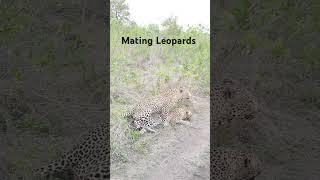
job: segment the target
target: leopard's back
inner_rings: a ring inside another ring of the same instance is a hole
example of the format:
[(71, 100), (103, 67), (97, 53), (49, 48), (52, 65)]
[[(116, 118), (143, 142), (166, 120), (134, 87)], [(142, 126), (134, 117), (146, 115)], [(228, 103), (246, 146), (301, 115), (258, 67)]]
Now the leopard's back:
[[(45, 177), (55, 176), (56, 174), (67, 171), (72, 173), (76, 177), (81, 179), (89, 178), (90, 174), (95, 173), (94, 169), (99, 169), (101, 164), (109, 161), (109, 139), (107, 134), (108, 130), (107, 123), (101, 123), (93, 129), (87, 133), (81, 136), (77, 144), (75, 144), (71, 150), (65, 153), (56, 160), (40, 168), (33, 171), (36, 176)], [(105, 169), (103, 174), (102, 172), (100, 177), (104, 176), (107, 180), (109, 169)]]

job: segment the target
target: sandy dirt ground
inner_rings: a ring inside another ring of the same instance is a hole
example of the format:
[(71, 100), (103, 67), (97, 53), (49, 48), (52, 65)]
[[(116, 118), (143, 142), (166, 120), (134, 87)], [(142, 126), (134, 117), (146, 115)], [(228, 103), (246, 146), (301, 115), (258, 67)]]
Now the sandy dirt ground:
[(192, 180), (202, 180), (209, 179), (210, 175), (209, 169), (210, 163), (210, 121), (209, 98), (201, 98), (193, 97), (193, 105), (194, 109), (192, 119), (192, 127), (188, 127), (183, 125), (177, 125), (175, 128), (169, 127), (159, 129), (155, 134), (146, 134), (139, 140), (150, 142), (145, 153), (141, 154), (137, 153), (132, 153), (129, 157), (128, 163), (125, 164), (120, 168), (111, 172), (111, 179), (116, 180), (128, 179), (151, 180), (165, 179), (170, 180)]
[(266, 110), (269, 108), (264, 107), (257, 118), (257, 128), (252, 130), (250, 136), (257, 152), (263, 163), (263, 170), (261, 175), (256, 178), (258, 180), (320, 180), (320, 175), (320, 115), (319, 113), (311, 112), (303, 112), (299, 115), (297, 112), (293, 112), (281, 110)]

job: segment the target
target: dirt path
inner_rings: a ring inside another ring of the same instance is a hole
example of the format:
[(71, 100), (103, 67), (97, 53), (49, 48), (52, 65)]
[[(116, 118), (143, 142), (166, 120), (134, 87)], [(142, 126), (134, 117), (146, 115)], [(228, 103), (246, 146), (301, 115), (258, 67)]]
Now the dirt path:
[(177, 180), (181, 179), (186, 180), (190, 179), (197, 180), (205, 180), (209, 179), (210, 136), (210, 131), (209, 98), (200, 98), (194, 97), (194, 110), (192, 120), (193, 127), (188, 127), (181, 125), (177, 125), (175, 130), (171, 127), (159, 129), (157, 133), (145, 135), (140, 141), (148, 142), (147, 152), (140, 154), (135, 152), (130, 155), (128, 162), (119, 169), (111, 172), (111, 179), (117, 180), (128, 179), (151, 180), (163, 179), (172, 180)]
[(320, 130), (319, 113), (304, 113), (300, 116), (297, 116), (296, 113), (291, 112), (291, 113), (283, 111), (267, 110), (269, 108), (265, 108), (259, 115), (258, 120), (258, 126), (251, 136), (254, 137), (254, 141), (255, 147), (259, 155), (263, 162), (263, 170), (261, 175), (257, 177), (257, 180), (319, 180), (320, 178), (320, 166), (319, 168), (320, 160)]

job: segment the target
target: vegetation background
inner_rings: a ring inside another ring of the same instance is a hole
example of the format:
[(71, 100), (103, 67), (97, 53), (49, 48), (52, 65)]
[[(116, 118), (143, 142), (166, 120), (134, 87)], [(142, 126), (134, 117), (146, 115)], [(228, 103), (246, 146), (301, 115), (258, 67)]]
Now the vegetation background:
[(73, 145), (74, 141), (78, 139), (79, 135), (99, 122), (107, 120), (106, 89), (107, 78), (106, 55), (106, 20), (108, 12), (106, 10), (106, 1), (82, 0), (78, 1), (52, 0), (28, 0), (24, 1), (12, 0), (0, 0), (0, 7), (0, 146), (0, 180), (34, 179), (31, 175), (31, 169), (40, 167), (51, 161)]
[[(191, 91), (194, 95), (209, 96), (210, 68), (210, 39), (209, 30), (200, 25), (196, 27), (189, 27), (185, 29), (177, 23), (177, 18), (168, 16), (166, 20), (160, 24), (153, 24), (146, 26), (141, 26), (130, 19), (130, 7), (128, 7), (125, 0), (111, 0), (111, 7), (110, 54), (111, 98), (111, 164), (116, 167), (126, 162), (131, 153), (144, 153), (147, 147), (149, 142), (144, 140), (140, 141), (140, 136), (139, 132), (128, 129), (127, 122), (122, 116), (129, 106), (142, 99), (159, 93), (159, 89), (166, 85), (179, 80), (190, 88)], [(156, 37), (171, 39), (187, 39), (190, 37), (196, 39), (196, 44), (174, 45), (157, 45), (155, 42)], [(134, 45), (122, 44), (121, 37), (140, 38), (153, 39), (153, 45), (142, 44)]]
[[(217, 83), (226, 76), (240, 81), (242, 85), (255, 94), (258, 99), (260, 111), (256, 120), (256, 126), (241, 134), (243, 144), (257, 152), (263, 163), (263, 173), (255, 179), (288, 179), (297, 180), (302, 179), (315, 180), (320, 178), (320, 170), (316, 164), (320, 163), (319, 149), (320, 145), (319, 121), (320, 117), (320, 42), (319, 36), (320, 24), (320, 2), (315, 0), (266, 1), (238, 0), (217, 0), (213, 2), (211, 25), (213, 33), (212, 49), (213, 47), (212, 61), (213, 69), (212, 84)], [(223, 142), (225, 146), (239, 142), (232, 142), (226, 137)]]
[[(213, 43), (214, 51), (215, 64), (213, 72), (215, 73), (214, 79), (219, 79), (222, 75), (228, 74), (235, 77), (240, 75), (253, 90), (255, 90), (259, 97), (268, 99), (268, 102), (278, 103), (285, 102), (294, 106), (300, 103), (312, 109), (314, 108), (319, 109), (319, 76), (320, 72), (319, 45), (319, 2), (311, 0), (305, 1), (293, 0), (295, 1), (271, 1), (265, 2), (261, 1), (253, 2), (249, 0), (229, 1), (215, 1), (214, 10), (215, 15), (212, 19), (212, 27), (216, 43)], [(270, 97), (277, 97), (276, 101)]]

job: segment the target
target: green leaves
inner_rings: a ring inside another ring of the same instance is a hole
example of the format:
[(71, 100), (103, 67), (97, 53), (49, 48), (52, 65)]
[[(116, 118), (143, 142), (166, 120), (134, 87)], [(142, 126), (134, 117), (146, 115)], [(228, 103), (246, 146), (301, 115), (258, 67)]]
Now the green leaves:
[(245, 30), (249, 28), (249, 19), (251, 3), (250, 0), (239, 0), (241, 1), (237, 1), (237, 5), (236, 8), (233, 9), (232, 13), (234, 16), (236, 21), (239, 28)]
[(14, 80), (21, 81), (23, 76), (21, 70), (17, 68), (12, 68), (11, 71), (11, 75), (16, 79)]
[(111, 0), (110, 5), (111, 15), (111, 19), (114, 19), (123, 22), (125, 22), (129, 20), (129, 8), (127, 4), (126, 5), (125, 0)]
[(240, 42), (242, 46), (244, 46), (250, 48), (251, 50), (257, 48), (258, 46), (258, 36), (253, 32), (250, 32), (246, 33), (243, 37)]
[(176, 36), (180, 35), (181, 31), (182, 31), (182, 27), (177, 24), (177, 17), (169, 17), (169, 18), (165, 20), (162, 24), (162, 25), (164, 28), (164, 35), (171, 37), (176, 37)]
[(281, 38), (279, 39), (275, 42), (273, 47), (271, 51), (271, 53), (274, 58), (284, 58), (287, 54), (288, 56), (288, 50), (285, 46), (283, 41)]
[(48, 134), (49, 132), (49, 128), (47, 124), (46, 124), (42, 121), (36, 117), (31, 114), (27, 114), (18, 122), (17, 123), (17, 127), (24, 130), (36, 133), (43, 133)]
[(58, 30), (58, 32), (63, 34), (64, 36), (67, 35), (72, 32), (72, 25), (69, 23), (65, 23), (61, 24)]
[(129, 132), (131, 133), (130, 134), (134, 142), (136, 142), (141, 136), (141, 135), (139, 131), (135, 131), (133, 130)]

